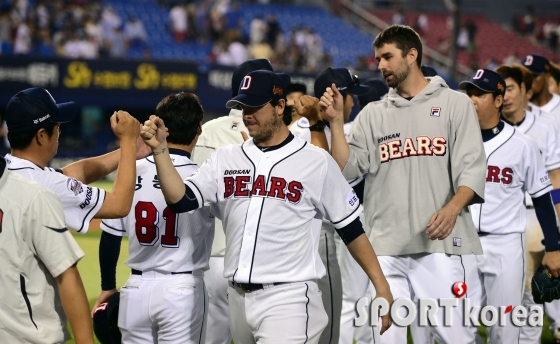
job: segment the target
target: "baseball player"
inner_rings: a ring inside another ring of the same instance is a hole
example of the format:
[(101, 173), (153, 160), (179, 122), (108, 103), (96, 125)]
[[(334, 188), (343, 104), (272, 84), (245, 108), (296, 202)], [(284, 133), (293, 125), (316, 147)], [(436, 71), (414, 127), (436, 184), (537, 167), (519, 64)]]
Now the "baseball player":
[[(343, 299), (342, 306), (340, 330), (339, 343), (344, 344), (352, 344), (354, 338), (357, 344), (372, 344), (374, 339), (372, 328), (367, 326), (358, 327), (354, 327), (355, 311), (356, 304), (360, 298), (372, 294), (368, 291), (369, 281), (367, 276), (351, 256), (349, 251), (341, 241), (338, 236), (334, 236), (337, 244), (337, 254), (341, 272)], [(364, 84), (369, 86), (369, 91), (364, 95), (357, 96), (360, 110), (371, 102), (379, 101), (388, 93), (389, 89), (385, 81), (377, 78), (365, 80)], [(362, 205), (363, 199), (365, 180), (363, 177), (360, 182), (352, 187), (358, 196)], [(359, 217), (363, 224), (363, 212)], [(369, 235), (369, 229), (365, 227), (366, 235)], [(347, 122), (345, 125), (345, 132), (348, 124)]]
[[(61, 169), (54, 169), (45, 166), (57, 153), (60, 124), (72, 121), (78, 113), (77, 105), (73, 102), (57, 104), (48, 91), (42, 88), (30, 88), (18, 93), (10, 99), (5, 112), (5, 119), (9, 130), (8, 135), (12, 150), (11, 154), (6, 155), (8, 169), (47, 186), (61, 199), (65, 214), (66, 226), (82, 234), (87, 232), (91, 218), (117, 218), (125, 216), (130, 209), (134, 190), (135, 161), (137, 152), (137, 142), (140, 125), (138, 121), (124, 111), (115, 112), (111, 118), (111, 127), (120, 141), (120, 150), (104, 155), (75, 162)], [(103, 177), (119, 166), (112, 193), (86, 185)]]
[[(481, 69), (475, 72), (469, 81), (460, 83), (459, 88), (465, 90), (475, 105), (478, 117), (487, 158), (488, 171), (486, 181), (485, 203), (470, 206), (471, 214), (481, 240), (484, 254), (476, 256), (482, 289), (482, 303), (496, 307), (521, 304), (524, 287), (525, 261), (525, 233), (526, 226), (524, 197), (527, 191), (532, 199), (539, 222), (545, 235), (547, 252), (542, 262), (554, 276), (560, 275), (560, 255), (555, 215), (550, 195), (552, 187), (537, 143), (524, 134), (534, 135), (537, 131), (546, 135), (546, 126), (528, 113), (522, 124), (528, 127), (517, 130), (499, 118), (505, 95), (504, 117), (511, 120), (519, 114), (510, 112), (514, 109), (524, 112), (522, 99), (517, 82), (522, 82), (522, 72), (509, 67), (500, 66), (499, 71), (508, 78), (505, 82), (497, 72), (486, 69)], [(489, 338), (492, 343), (511, 343), (519, 341), (520, 329), (507, 318), (506, 326), (495, 325), (487, 329)], [(559, 163), (557, 155), (553, 161), (546, 161), (557, 168)]]
[[(318, 254), (319, 233), (323, 216), (331, 221), (356, 259), (365, 270), (375, 286), (380, 289), (378, 295), (392, 301), (391, 292), (381, 271), (375, 254), (365, 236), (358, 217), (361, 209), (356, 195), (345, 181), (331, 157), (323, 150), (313, 146), (291, 134), (282, 119), (285, 105), (284, 84), (281, 78), (273, 72), (260, 70), (249, 73), (243, 80), (238, 95), (226, 103), (228, 107), (242, 106), (243, 120), (252, 138), (241, 145), (232, 145), (218, 149), (205, 163), (195, 175), (184, 180), (173, 170), (165, 141), (165, 124), (154, 115), (144, 125), (141, 135), (153, 151), (163, 193), (170, 208), (178, 212), (188, 211), (204, 205), (218, 203), (225, 226), (226, 248), (224, 276), (228, 279), (230, 326), (235, 343), (318, 343), (320, 336), (328, 321), (316, 281), (326, 272)], [(383, 316), (383, 332), (390, 324), (389, 316)]]
[[(368, 104), (357, 117), (353, 124), (350, 143), (346, 143), (343, 130), (342, 96), (334, 85), (326, 90), (319, 102), (329, 120), (332, 138), (332, 154), (346, 178), (355, 178), (367, 174), (364, 193), (365, 218), (366, 226), (371, 229), (370, 240), (379, 256), (379, 262), (395, 296), (410, 298), (454, 298), (451, 287), (455, 282), (464, 280), (465, 271), (461, 263), (461, 254), (482, 254), (481, 244), (466, 206), (483, 202), (486, 164), (482, 142), (472, 103), (464, 94), (450, 90), (441, 77), (425, 78), (421, 71), (422, 44), (417, 33), (408, 26), (394, 25), (382, 31), (374, 40), (375, 54), (381, 71), (391, 90), (382, 101)], [(448, 327), (443, 325), (443, 311), (437, 313), (438, 326), (430, 327), (435, 340), (442, 343), (472, 343), (475, 339), (474, 331), (457, 322)], [(406, 343), (406, 327), (392, 326), (381, 338), (383, 343)], [(452, 310), (454, 319), (463, 319), (463, 304)]]
[[(342, 308), (343, 287), (341, 277), (341, 271), (338, 261), (335, 238), (335, 229), (328, 221), (324, 221), (321, 229), (319, 245), (319, 254), (327, 271), (325, 276), (317, 282), (322, 293), (323, 303), (329, 319), (327, 326), (321, 336), (319, 343), (337, 343), (340, 336), (340, 323)], [(344, 92), (344, 113), (345, 121), (348, 121), (353, 105), (353, 95), (364, 95), (370, 89), (366, 86), (361, 85), (357, 76), (353, 76), (347, 68), (326, 68), (315, 81), (314, 88), (316, 93), (334, 83)], [(324, 132), (326, 144), (325, 150), (330, 151), (328, 144), (330, 137), (330, 131), (323, 121), (314, 119), (304, 116), (290, 126), (290, 131), (295, 135), (311, 143), (312, 135), (316, 132)], [(349, 182), (351, 186), (358, 185), (364, 178), (358, 178)], [(302, 107), (296, 106), (296, 113)]]
[[(203, 277), (204, 270), (207, 270), (214, 232), (214, 219), (208, 207), (186, 214), (175, 214), (167, 206), (161, 192), (153, 155), (137, 162), (137, 182), (131, 212), (124, 219), (103, 220), (101, 225), (103, 232), (99, 249), (103, 292), (97, 302), (105, 302), (116, 289), (115, 275), (122, 236), (129, 236), (129, 258), (125, 263), (133, 270), (130, 278), (120, 290), (119, 325), (124, 343), (205, 343), (207, 298)], [(193, 94), (184, 92), (167, 96), (156, 107), (155, 115), (169, 123), (168, 149), (174, 167), (183, 179), (196, 172), (198, 168), (190, 159), (190, 153), (201, 131), (203, 110), (198, 98)]]
[[(523, 303), (527, 308), (535, 305), (531, 291), (531, 280), (534, 272), (539, 266), (543, 256), (545, 248), (542, 243), (543, 237), (542, 231), (534, 213), (528, 209), (527, 214), (527, 231), (526, 235), (527, 247), (527, 273), (525, 287), (525, 293), (523, 297)], [(517, 66), (523, 74), (523, 82), (526, 86), (527, 91), (524, 101), (524, 108), (530, 112), (536, 117), (546, 122), (549, 127), (555, 129), (554, 137), (557, 142), (560, 135), (560, 117), (553, 116), (529, 101), (533, 96), (533, 83), (536, 71), (535, 66), (532, 62), (534, 73), (522, 65)], [(550, 320), (550, 328), (556, 341), (560, 343), (560, 329), (554, 324), (560, 322), (560, 310), (560, 301), (554, 301), (549, 303), (545, 303), (545, 308)], [(539, 327), (522, 326), (521, 331), (521, 342), (528, 343), (532, 343), (539, 340), (543, 329)], [(560, 185), (560, 175), (557, 169), (549, 170), (549, 175), (552, 185), (556, 190)], [(526, 199), (526, 203), (529, 208), (533, 205), (530, 199)], [(541, 152), (546, 152), (547, 150), (541, 148)], [(525, 59), (532, 61), (530, 57)]]
[(531, 98), (532, 106), (536, 106), (541, 110), (560, 118), (560, 95), (553, 94), (549, 91), (550, 67), (550, 63), (548, 59), (540, 55), (534, 54), (532, 55), (527, 55), (522, 61), (522, 65), (530, 70), (534, 77), (532, 88), (533, 93)]
[[(229, 344), (232, 338), (229, 327), (228, 314), (227, 290), (228, 286), (227, 279), (223, 276), (226, 245), (225, 236), (221, 220), (216, 217), (215, 233), (209, 265), (210, 269), (206, 271), (204, 277), (209, 299), (208, 310), (208, 324), (207, 328), (212, 329), (206, 333), (206, 344)], [(192, 159), (199, 167), (219, 148), (233, 144), (240, 144), (244, 142), (241, 132), (247, 132), (242, 116), (242, 111), (237, 108), (232, 108), (228, 115), (209, 121), (202, 126), (202, 132), (193, 150)], [(273, 67), (267, 59), (253, 59), (240, 64), (235, 70), (232, 76), (232, 97), (237, 96), (241, 82), (248, 73), (261, 69), (273, 71)]]
[(2, 274), (0, 274), (0, 296), (2, 303), (0, 310), (0, 338), (3, 343), (61, 343), (71, 339), (66, 327), (68, 316), (77, 344), (93, 344), (93, 334), (87, 298), (76, 264), (85, 255), (66, 228), (61, 202), (54, 193), (38, 183), (30, 180), (8, 170), (4, 158), (0, 157), (0, 243)]

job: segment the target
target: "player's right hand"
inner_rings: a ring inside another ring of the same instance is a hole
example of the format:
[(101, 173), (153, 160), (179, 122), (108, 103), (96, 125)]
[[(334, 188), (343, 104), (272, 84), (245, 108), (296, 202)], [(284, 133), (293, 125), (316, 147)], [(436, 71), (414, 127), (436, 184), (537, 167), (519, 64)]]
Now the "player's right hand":
[(307, 95), (303, 95), (299, 99), (295, 101), (294, 107), (297, 114), (308, 119), (310, 125), (314, 125), (318, 121), (322, 120), (322, 118), (319, 109), (319, 99)]
[(331, 122), (337, 120), (343, 120), (343, 96), (338, 90), (334, 82), (329, 89), (328, 87), (321, 97), (319, 103), (320, 108), (323, 112), (323, 118)]
[(140, 131), (140, 123), (126, 111), (118, 110), (112, 115), (110, 120), (112, 129), (115, 134), (120, 141), (129, 139), (135, 141), (136, 141)]
[(546, 252), (542, 261), (542, 264), (549, 272), (554, 278), (559, 278), (560, 276), (560, 251), (554, 251), (552, 252)]
[(93, 307), (91, 311), (91, 315), (92, 319), (95, 311), (99, 306), (101, 304), (108, 301), (107, 300), (111, 297), (110, 296), (116, 292), (117, 292), (117, 289), (113, 289), (109, 290), (103, 290), (100, 294)]
[(140, 133), (140, 135), (146, 144), (153, 150), (158, 150), (167, 146), (167, 140), (166, 142), (167, 133), (167, 129), (162, 119), (152, 114), (149, 119), (145, 122)]

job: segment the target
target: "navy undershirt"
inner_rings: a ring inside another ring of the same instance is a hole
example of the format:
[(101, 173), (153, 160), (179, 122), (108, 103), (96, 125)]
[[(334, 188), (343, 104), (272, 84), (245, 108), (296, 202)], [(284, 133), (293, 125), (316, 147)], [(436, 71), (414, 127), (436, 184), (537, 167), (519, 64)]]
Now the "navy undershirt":
[(525, 116), (520, 122), (516, 123), (514, 123), (508, 120), (502, 115), (501, 118), (501, 120), (507, 123), (512, 126), (517, 127), (518, 127), (523, 123), (526, 118)]
[(489, 129), (482, 129), (481, 131), (483, 142), (486, 142), (497, 136), (503, 129), (505, 125), (504, 121), (500, 121), (496, 127)]

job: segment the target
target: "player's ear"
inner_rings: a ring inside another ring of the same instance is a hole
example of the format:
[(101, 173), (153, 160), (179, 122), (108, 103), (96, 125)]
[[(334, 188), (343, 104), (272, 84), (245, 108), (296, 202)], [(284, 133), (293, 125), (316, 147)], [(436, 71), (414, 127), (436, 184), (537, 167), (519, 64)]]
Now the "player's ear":
[(276, 107), (276, 111), (277, 115), (283, 116), (284, 110), (286, 106), (286, 100), (284, 99), (280, 99)]
[(48, 136), (47, 133), (44, 128), (40, 128), (36, 133), (35, 136), (35, 140), (37, 145), (39, 146), (43, 146)]
[(500, 108), (502, 106), (503, 102), (503, 96), (501, 95), (497, 95), (499, 96), (496, 96), (494, 100), (495, 106), (496, 108)]
[(415, 64), (418, 57), (418, 53), (417, 49), (413, 48), (412, 47), (406, 55), (407, 61), (409, 65), (414, 64)]

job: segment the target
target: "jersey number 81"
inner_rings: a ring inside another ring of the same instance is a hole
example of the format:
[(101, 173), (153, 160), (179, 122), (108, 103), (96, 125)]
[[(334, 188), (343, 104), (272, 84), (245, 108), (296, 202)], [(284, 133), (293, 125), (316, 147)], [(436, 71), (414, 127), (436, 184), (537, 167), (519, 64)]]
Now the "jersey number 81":
[[(152, 246), (156, 244), (159, 238), (159, 228), (157, 225), (159, 222), (159, 212), (153, 203), (139, 201), (135, 207), (135, 226), (136, 236), (140, 244), (144, 246)], [(177, 235), (176, 214), (166, 207), (163, 212), (163, 217), (165, 221), (165, 230), (163, 235), (161, 235), (161, 246), (171, 248), (179, 248), (180, 238)]]

